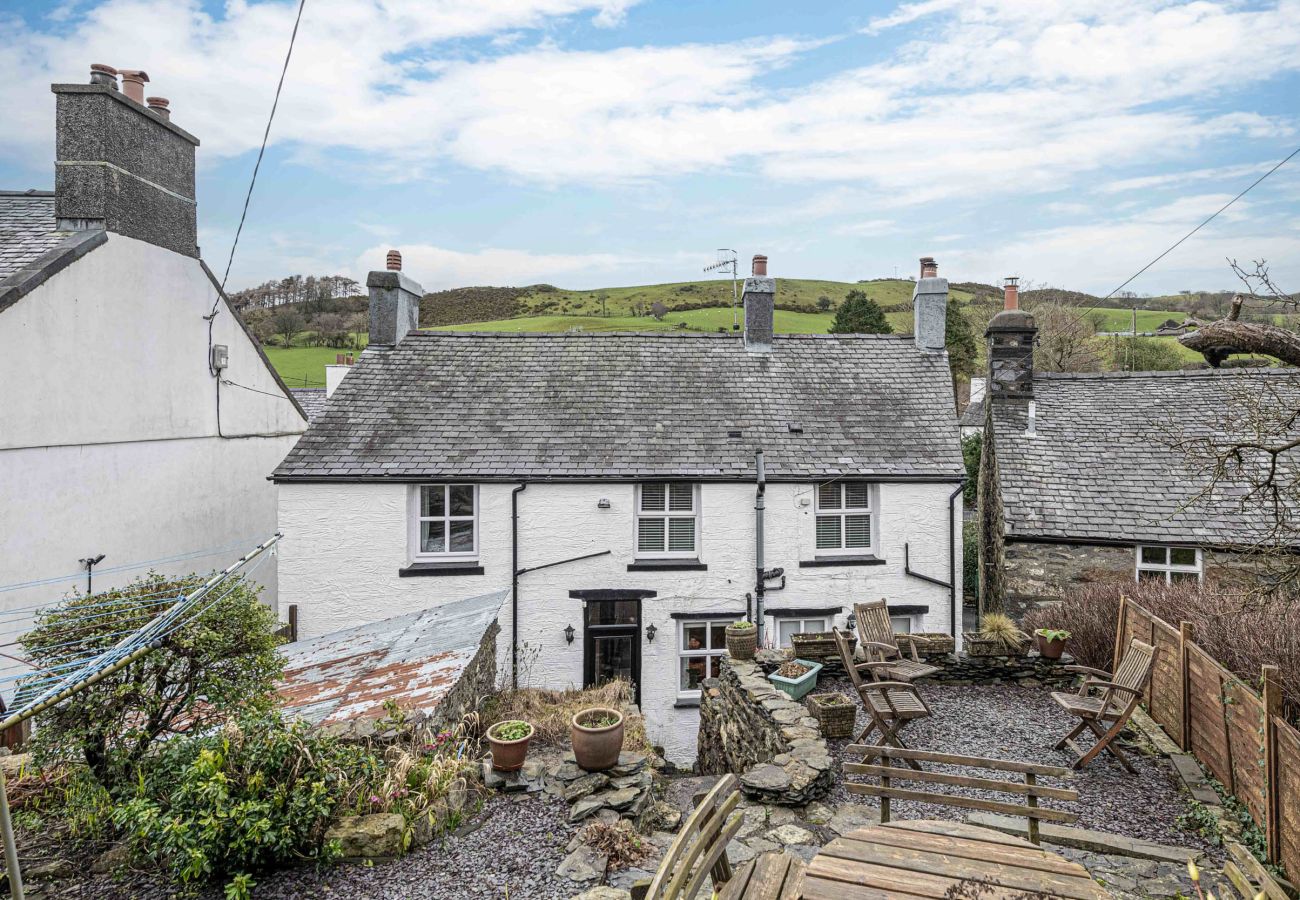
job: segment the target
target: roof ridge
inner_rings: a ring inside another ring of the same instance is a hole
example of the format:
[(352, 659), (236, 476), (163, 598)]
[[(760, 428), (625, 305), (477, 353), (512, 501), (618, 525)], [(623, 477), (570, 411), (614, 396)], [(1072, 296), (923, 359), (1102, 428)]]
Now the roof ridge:
[[(732, 339), (743, 338), (743, 332), (705, 332), (685, 330), (659, 331), (574, 331), (552, 332), (490, 331), (447, 331), (431, 329), (420, 329), (409, 332), (407, 337), (415, 336), (425, 338), (441, 337), (474, 338), (490, 337), (499, 338), (536, 338), (540, 339), (573, 338), (640, 337), (672, 339), (690, 338), (705, 339)], [(853, 339), (887, 341), (911, 341), (913, 336), (909, 334), (876, 334), (854, 333), (845, 334), (815, 333), (778, 333), (773, 336), (774, 340), (832, 340)]]
[(34, 189), (22, 190), (6, 190), (0, 190), (0, 197), (29, 198), (55, 198), (55, 192), (51, 190)]
[(1191, 377), (1230, 377), (1236, 375), (1256, 374), (1271, 375), (1300, 375), (1300, 369), (1281, 367), (1231, 367), (1223, 368), (1163, 370), (1121, 372), (1034, 372), (1034, 380), (1084, 381), (1089, 380), (1123, 380), (1145, 378)]

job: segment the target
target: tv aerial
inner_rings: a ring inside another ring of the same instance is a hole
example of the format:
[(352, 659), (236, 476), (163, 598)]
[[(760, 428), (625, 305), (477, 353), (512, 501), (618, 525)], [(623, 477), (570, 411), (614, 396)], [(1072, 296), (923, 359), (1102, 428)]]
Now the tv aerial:
[(733, 330), (739, 330), (738, 315), (738, 252), (728, 248), (718, 248), (715, 263), (705, 267), (704, 272), (724, 271), (730, 267), (733, 284)]

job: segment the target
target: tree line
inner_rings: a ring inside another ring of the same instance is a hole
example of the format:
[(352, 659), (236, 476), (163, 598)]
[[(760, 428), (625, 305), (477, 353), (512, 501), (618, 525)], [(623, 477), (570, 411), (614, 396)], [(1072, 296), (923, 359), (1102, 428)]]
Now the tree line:
[[(271, 308), (290, 303), (309, 303), (334, 300), (362, 294), (362, 286), (354, 279), (341, 275), (292, 275), (282, 279), (271, 279), (259, 285), (229, 294), (230, 303), (237, 309), (254, 309)], [(306, 309), (303, 313), (310, 315), (316, 310)]]

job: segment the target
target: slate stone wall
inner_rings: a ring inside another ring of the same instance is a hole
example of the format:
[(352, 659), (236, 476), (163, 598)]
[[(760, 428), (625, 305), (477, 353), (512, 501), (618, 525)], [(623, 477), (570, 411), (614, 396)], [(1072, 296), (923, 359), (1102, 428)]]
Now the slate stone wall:
[(731, 771), (739, 776), (742, 791), (752, 799), (777, 805), (800, 806), (828, 795), (834, 783), (835, 771), (829, 750), (816, 722), (805, 707), (771, 686), (757, 662), (736, 660), (723, 656), (718, 679), (706, 680), (701, 698), (697, 766), (702, 774), (720, 775)]
[(1057, 690), (1067, 690), (1075, 688), (1079, 675), (1065, 671), (1065, 667), (1074, 664), (1074, 659), (1067, 654), (1058, 661), (1044, 660), (1035, 653), (1025, 656), (974, 656), (967, 654), (924, 654), (928, 662), (939, 667), (939, 672), (918, 681), (918, 684), (1017, 684), (1028, 687), (1047, 686)]
[(501, 629), (496, 619), (485, 632), (475, 655), (457, 683), (443, 698), (433, 712), (430, 721), (437, 729), (450, 729), (457, 725), (467, 713), (479, 709), (486, 698), (496, 691), (497, 637)]

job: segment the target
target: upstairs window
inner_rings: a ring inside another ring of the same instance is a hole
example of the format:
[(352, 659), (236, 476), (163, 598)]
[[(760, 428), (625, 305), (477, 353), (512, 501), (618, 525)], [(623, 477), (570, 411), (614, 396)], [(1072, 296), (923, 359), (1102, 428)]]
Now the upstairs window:
[(412, 540), (415, 559), (454, 559), (475, 558), (478, 554), (477, 526), (478, 498), (477, 486), (470, 484), (431, 484), (417, 486), (415, 493), (415, 514), (412, 518)]
[(1156, 580), (1171, 583), (1181, 581), (1200, 581), (1203, 573), (1203, 561), (1201, 552), (1198, 548), (1139, 545), (1136, 549), (1136, 577), (1137, 581)]
[(872, 484), (865, 482), (851, 482), (837, 481), (819, 485), (816, 492), (816, 549), (819, 555), (850, 554), (866, 555), (872, 552), (874, 545), (874, 513), (872, 503)]
[(698, 492), (694, 484), (679, 482), (653, 482), (643, 484), (638, 488), (636, 535), (636, 556), (643, 558), (665, 558), (696, 557), (698, 553)]

